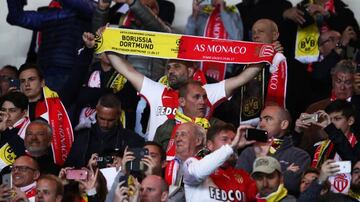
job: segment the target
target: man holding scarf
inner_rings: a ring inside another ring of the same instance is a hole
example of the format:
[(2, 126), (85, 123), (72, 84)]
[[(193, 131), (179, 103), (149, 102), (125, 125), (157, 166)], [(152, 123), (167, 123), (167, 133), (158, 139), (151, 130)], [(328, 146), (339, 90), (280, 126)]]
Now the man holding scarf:
[(253, 143), (245, 139), (245, 133), (246, 127), (240, 127), (235, 134), (235, 128), (229, 124), (217, 124), (217, 125), (210, 127), (207, 133), (207, 148), (212, 152), (201, 159), (198, 157), (192, 157), (187, 159), (184, 164), (184, 181), (187, 201), (196, 201), (200, 198), (205, 201), (243, 201), (254, 201), (257, 189), (255, 183), (247, 172), (233, 167), (236, 161), (236, 151), (244, 147), (249, 144)]
[(45, 81), (39, 69), (34, 65), (28, 64), (24, 64), (19, 70), (20, 87), (21, 91), (26, 95), (29, 101), (29, 107), (28, 116), (30, 120), (34, 120), (41, 117), (47, 121), (50, 125), (53, 131), (52, 138), (52, 149), (54, 161), (56, 164), (61, 165), (63, 164), (70, 150), (73, 140), (73, 133), (71, 123), (67, 113), (57, 93), (51, 90), (45, 86)]
[(155, 136), (154, 141), (159, 143), (167, 154), (167, 160), (172, 160), (175, 155), (175, 143), (174, 141), (177, 127), (183, 123), (189, 122), (193, 122), (199, 125), (205, 129), (207, 129), (211, 126), (221, 121), (215, 118), (209, 117), (210, 113), (209, 111), (207, 95), (205, 90), (200, 82), (190, 80), (182, 86), (179, 90), (179, 107), (176, 111), (175, 115), (175, 119), (169, 119), (159, 126), (156, 132)]
[[(153, 81), (134, 69), (134, 67), (118, 55), (111, 53), (107, 53), (113, 67), (123, 75), (134, 85), (135, 89), (143, 95), (150, 105), (149, 134), (147, 138), (149, 140), (153, 139), (157, 128), (168, 119), (174, 118), (176, 109), (179, 105), (178, 100), (178, 92), (177, 90), (181, 84), (193, 78), (195, 71), (194, 63), (188, 61), (176, 60), (169, 60), (167, 66), (168, 69), (167, 74), (169, 80), (169, 86), (166, 86), (160, 83)], [(235, 89), (243, 85), (259, 72), (261, 68), (259, 65), (254, 65), (236, 76), (214, 84), (207, 84), (203, 86), (207, 93), (210, 102), (212, 106), (222, 99), (228, 97), (230, 97)]]

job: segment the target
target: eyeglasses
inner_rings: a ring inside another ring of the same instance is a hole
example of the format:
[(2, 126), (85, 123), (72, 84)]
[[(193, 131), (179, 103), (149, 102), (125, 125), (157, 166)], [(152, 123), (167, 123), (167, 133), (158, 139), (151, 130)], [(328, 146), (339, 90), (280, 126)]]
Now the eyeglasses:
[(37, 170), (37, 169), (32, 168), (27, 166), (12, 166), (11, 168), (11, 172), (17, 172), (15, 171), (23, 172), (27, 172), (28, 170), (33, 171), (33, 172)]

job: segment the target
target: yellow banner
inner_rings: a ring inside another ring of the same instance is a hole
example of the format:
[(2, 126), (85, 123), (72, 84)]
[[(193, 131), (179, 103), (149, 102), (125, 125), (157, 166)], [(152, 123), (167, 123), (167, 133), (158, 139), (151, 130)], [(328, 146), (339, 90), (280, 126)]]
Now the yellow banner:
[(126, 29), (113, 28), (109, 27), (104, 32), (102, 38), (97, 37), (96, 40), (97, 44), (96, 47), (96, 52), (99, 53), (107, 51), (113, 51), (125, 54), (134, 55), (138, 55), (151, 57), (172, 58), (176, 58), (178, 54), (178, 46), (180, 42), (181, 35), (175, 34), (162, 33), (142, 31), (138, 30)]
[(13, 164), (17, 156), (16, 155), (13, 150), (7, 142), (6, 144), (1, 147), (0, 150), (0, 155), (1, 167), (4, 165), (2, 164), (9, 165)]
[(306, 64), (314, 62), (318, 60), (319, 55), (318, 40), (319, 36), (319, 32), (318, 28), (316, 24), (314, 24), (303, 28), (298, 28), (296, 40), (295, 54), (295, 58), (299, 61)]

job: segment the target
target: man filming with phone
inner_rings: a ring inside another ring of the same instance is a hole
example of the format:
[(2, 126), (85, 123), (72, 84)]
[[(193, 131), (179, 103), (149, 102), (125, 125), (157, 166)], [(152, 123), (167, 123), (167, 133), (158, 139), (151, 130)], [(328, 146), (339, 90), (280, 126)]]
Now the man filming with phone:
[(17, 158), (11, 169), (11, 177), (9, 181), (7, 186), (3, 184), (0, 187), (0, 199), (3, 200), (18, 201), (21, 199), (24, 201), (31, 201), (31, 202), (35, 201), (36, 189), (36, 181), (40, 175), (39, 168), (37, 162), (32, 158), (28, 156), (22, 156)]
[(256, 141), (247, 141), (245, 138), (245, 134), (246, 126), (240, 126), (235, 134), (235, 129), (231, 124), (221, 123), (210, 127), (207, 133), (207, 142), (206, 144), (211, 153), (200, 159), (196, 157), (191, 157), (186, 160), (183, 166), (186, 201), (196, 201), (200, 198), (206, 201), (214, 200), (229, 201), (255, 201), (256, 187), (255, 183), (247, 172), (241, 169), (235, 169), (234, 165), (236, 162), (236, 151)]
[(252, 166), (256, 157), (265, 156), (271, 156), (275, 158), (280, 162), (284, 181), (285, 188), (289, 191), (289, 193), (296, 196), (299, 191), (299, 185), (302, 173), (306, 170), (310, 163), (310, 158), (307, 152), (294, 146), (289, 126), (291, 125), (291, 117), (288, 111), (284, 108), (277, 105), (267, 105), (262, 111), (260, 115), (259, 129), (267, 131), (268, 137), (268, 142), (257, 142), (251, 147), (246, 148), (240, 155), (237, 162), (236, 167), (241, 168), (250, 173), (252, 172)]

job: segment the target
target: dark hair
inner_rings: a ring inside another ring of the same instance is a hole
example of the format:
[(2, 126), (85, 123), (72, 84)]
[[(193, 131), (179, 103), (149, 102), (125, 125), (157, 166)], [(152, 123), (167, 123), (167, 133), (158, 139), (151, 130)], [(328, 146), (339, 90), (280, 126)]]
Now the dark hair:
[(336, 100), (332, 102), (325, 108), (325, 112), (329, 114), (335, 112), (342, 112), (342, 116), (343, 114), (347, 119), (351, 117), (351, 116), (355, 118), (355, 113), (356, 111), (353, 105), (349, 102), (345, 100)]
[(106, 197), (108, 193), (107, 187), (107, 183), (106, 179), (100, 170), (99, 169), (97, 178), (96, 180), (98, 184), (96, 185), (96, 189), (98, 197), (99, 197), (99, 201), (105, 201)]
[(121, 108), (121, 101), (113, 94), (107, 94), (102, 96), (101, 96), (98, 101), (98, 105), (109, 108), (115, 108), (119, 109), (120, 112)]
[(188, 68), (192, 68), (191, 67), (196, 69), (197, 67), (197, 63), (192, 61), (183, 60), (173, 59), (169, 59), (167, 62), (167, 64), (172, 63), (179, 63), (184, 65)]
[(38, 68), (36, 64), (30, 63), (26, 63), (22, 65), (21, 65), (18, 72), (19, 75), (24, 71), (31, 69), (33, 69), (37, 72), (38, 78), (39, 76), (40, 81), (44, 80), (44, 77), (42, 71)]
[(224, 122), (220, 122), (210, 127), (207, 132), (207, 140), (209, 140), (213, 141), (214, 139), (220, 132), (225, 131), (231, 131), (235, 133), (236, 133), (236, 129), (232, 124)]
[(148, 145), (151, 145), (157, 147), (159, 149), (161, 157), (161, 161), (165, 161), (166, 159), (166, 153), (160, 144), (156, 142), (152, 141), (147, 141), (144, 143), (144, 147)]
[(310, 167), (309, 168), (305, 170), (302, 176), (305, 176), (306, 174), (313, 173), (319, 175), (320, 175), (320, 170), (318, 168), (314, 168)]
[(8, 65), (3, 66), (1, 69), (8, 69), (14, 73), (17, 78), (19, 74), (18, 71), (18, 70), (16, 66)]
[(14, 106), (21, 109), (23, 111), (27, 109), (28, 107), (28, 98), (23, 93), (19, 92), (10, 92), (1, 97), (0, 106), (2, 106), (5, 101), (9, 101), (9, 102), (13, 103)]
[(39, 177), (38, 181), (43, 180), (47, 180), (55, 182), (56, 186), (56, 195), (60, 195), (63, 196), (64, 194), (64, 187), (61, 181), (57, 176), (50, 174), (44, 174)]
[(192, 80), (189, 80), (185, 82), (180, 86), (179, 91), (179, 97), (185, 97), (188, 92), (188, 86), (192, 85), (197, 86), (198, 86), (202, 87), (202, 83), (200, 81), (196, 81), (191, 79)]

